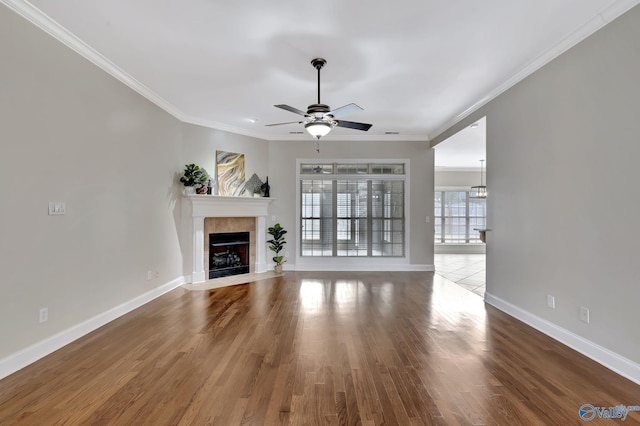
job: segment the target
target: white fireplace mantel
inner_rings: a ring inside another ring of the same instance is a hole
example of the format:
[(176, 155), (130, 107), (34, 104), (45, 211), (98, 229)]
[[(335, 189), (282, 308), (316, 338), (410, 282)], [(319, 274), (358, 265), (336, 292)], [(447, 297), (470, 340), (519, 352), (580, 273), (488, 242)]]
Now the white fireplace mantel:
[(186, 206), (190, 211), (184, 212), (192, 219), (193, 259), (193, 270), (191, 278), (191, 283), (202, 282), (206, 280), (204, 261), (204, 219), (208, 217), (256, 217), (255, 241), (256, 253), (255, 272), (267, 272), (266, 253), (266, 218), (268, 214), (268, 206), (275, 198), (257, 197), (244, 197), (201, 195), (185, 195)]

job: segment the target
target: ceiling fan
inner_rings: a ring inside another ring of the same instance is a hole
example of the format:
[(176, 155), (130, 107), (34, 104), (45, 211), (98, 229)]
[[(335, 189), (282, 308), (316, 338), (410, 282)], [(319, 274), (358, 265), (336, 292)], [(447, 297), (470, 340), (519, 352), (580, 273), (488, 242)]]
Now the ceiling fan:
[(323, 136), (327, 135), (333, 127), (341, 127), (365, 131), (368, 131), (373, 125), (364, 123), (341, 120), (338, 118), (354, 112), (362, 111), (364, 109), (353, 103), (348, 104), (331, 111), (330, 106), (320, 103), (320, 71), (326, 63), (326, 60), (322, 58), (316, 58), (311, 61), (312, 66), (317, 69), (318, 79), (317, 85), (318, 99), (318, 103), (309, 105), (306, 112), (290, 106), (282, 104), (274, 106), (294, 113), (305, 117), (305, 120), (280, 123), (268, 124), (265, 126), (274, 126), (290, 124), (304, 124), (305, 129), (314, 137), (318, 139)]

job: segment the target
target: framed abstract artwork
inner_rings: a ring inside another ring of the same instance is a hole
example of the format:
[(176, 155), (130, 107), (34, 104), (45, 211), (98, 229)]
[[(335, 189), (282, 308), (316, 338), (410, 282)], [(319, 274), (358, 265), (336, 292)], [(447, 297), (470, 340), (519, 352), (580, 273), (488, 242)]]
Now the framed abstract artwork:
[(245, 174), (244, 154), (235, 153), (223, 151), (216, 151), (216, 173), (218, 189), (218, 195), (225, 196), (240, 196), (244, 192)]

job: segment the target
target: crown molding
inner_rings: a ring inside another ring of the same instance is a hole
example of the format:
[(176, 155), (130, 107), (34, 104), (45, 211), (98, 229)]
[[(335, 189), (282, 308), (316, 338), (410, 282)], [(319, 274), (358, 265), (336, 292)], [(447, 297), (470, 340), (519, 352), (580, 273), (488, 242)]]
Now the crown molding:
[[(182, 122), (220, 130), (268, 141), (283, 140), (308, 140), (305, 135), (273, 136), (252, 132), (214, 121), (201, 119), (187, 115), (98, 52), (26, 0), (0, 0), (0, 2), (86, 59)], [(636, 5), (640, 3), (640, 0), (617, 0), (595, 17), (531, 62), (494, 90), (430, 134), (420, 135), (356, 135), (326, 136), (321, 140), (352, 141), (421, 141), (428, 142), (456, 124), (546, 64)]]
[[(308, 134), (284, 136), (280, 135), (272, 136), (250, 131), (211, 120), (202, 119), (188, 115), (160, 96), (69, 31), (26, 0), (0, 0), (0, 2), (54, 38), (127, 86), (162, 109), (182, 122), (233, 133), (258, 139), (271, 141), (280, 140), (309, 140)], [(368, 141), (390, 141), (395, 140), (418, 141), (428, 141), (427, 135), (349, 135), (335, 136), (330, 135), (323, 138), (325, 140), (355, 141), (359, 140)]]
[(453, 118), (442, 125), (429, 135), (429, 139), (432, 140), (458, 123), (521, 81), (588, 37), (640, 3), (640, 0), (617, 0), (606, 8), (588, 22), (580, 27), (535, 59), (530, 62), (521, 70), (513, 75), (502, 84), (490, 92), (484, 97)]
[(175, 117), (185, 123), (191, 124), (207, 128), (224, 131), (249, 137), (255, 138), (263, 140), (268, 140), (265, 136), (259, 133), (255, 132), (250, 132), (244, 129), (228, 125), (212, 120), (207, 120), (185, 115), (181, 114), (181, 115)]
[(49, 17), (30, 3), (24, 0), (0, 0), (0, 2), (60, 42), (132, 89), (170, 114), (183, 121), (184, 114), (163, 98), (158, 95), (83, 41)]
[(213, 121), (198, 119), (187, 115), (115, 64), (44, 13), (26, 0), (0, 0), (0, 2), (24, 18), (28, 21), (92, 63), (168, 113), (183, 122), (235, 133), (260, 139), (266, 139), (261, 135)]

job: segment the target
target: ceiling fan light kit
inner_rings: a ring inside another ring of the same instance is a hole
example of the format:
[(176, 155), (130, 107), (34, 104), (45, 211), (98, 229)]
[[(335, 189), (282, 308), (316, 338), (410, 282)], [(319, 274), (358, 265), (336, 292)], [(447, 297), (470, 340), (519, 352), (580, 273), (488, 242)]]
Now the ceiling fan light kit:
[(313, 121), (308, 123), (304, 126), (308, 133), (312, 136), (318, 139), (323, 136), (326, 136), (331, 130), (333, 126), (329, 123), (322, 121)]
[(322, 137), (327, 135), (334, 127), (342, 127), (364, 131), (368, 131), (372, 126), (371, 124), (362, 123), (340, 120), (338, 118), (353, 112), (362, 111), (363, 109), (354, 103), (348, 104), (334, 110), (327, 105), (321, 103), (320, 98), (320, 71), (326, 63), (326, 60), (322, 58), (314, 58), (311, 63), (318, 73), (317, 82), (317, 103), (309, 105), (306, 112), (285, 104), (273, 105), (276, 107), (305, 117), (305, 121), (299, 121), (270, 124), (265, 126), (274, 126), (290, 124), (303, 124), (308, 133), (318, 140)]

